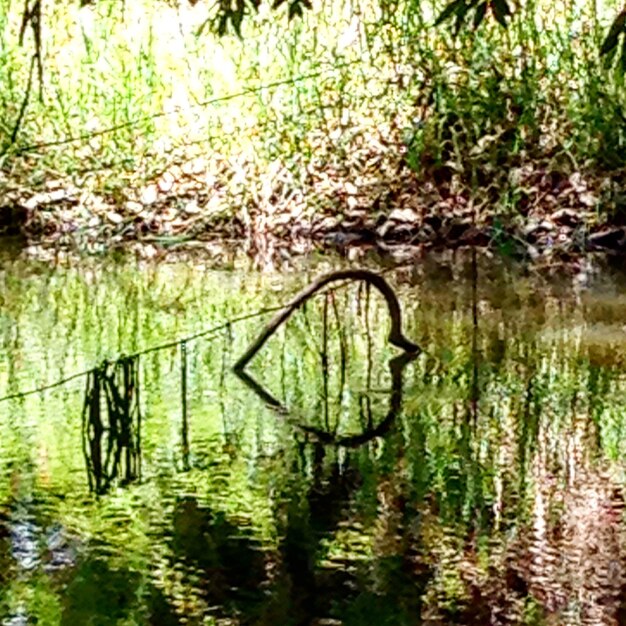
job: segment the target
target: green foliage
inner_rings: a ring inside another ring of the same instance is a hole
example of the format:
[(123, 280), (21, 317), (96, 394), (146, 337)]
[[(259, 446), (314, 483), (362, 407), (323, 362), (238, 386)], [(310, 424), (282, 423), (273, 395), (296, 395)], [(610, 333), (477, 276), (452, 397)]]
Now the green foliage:
[[(454, 30), (457, 34), (469, 21), (475, 30), (481, 25), (488, 11), (501, 26), (507, 27), (512, 13), (508, 0), (451, 0), (440, 13), (435, 22), (436, 27), (449, 20), (454, 20)], [(618, 58), (618, 67), (622, 72), (626, 72), (626, 11), (622, 10), (615, 18), (608, 31), (600, 47), (599, 53), (601, 57), (605, 57), (605, 66), (610, 67), (615, 59)]]
[(471, 21), (474, 29), (478, 28), (481, 24), (486, 15), (488, 10), (499, 24), (505, 27), (507, 26), (507, 19), (511, 13), (507, 0), (453, 0), (441, 12), (435, 23), (436, 26), (450, 19), (454, 19), (455, 25), (455, 31), (458, 33), (465, 23), (466, 20), (473, 14)]
[[(288, 27), (259, 4), (225, 3), (221, 10), (232, 12), (216, 26), (226, 33), (218, 40), (202, 30), (216, 24), (191, 7), (149, 2), (127, 5), (124, 19), (114, 2), (102, 0), (81, 9), (65, 3), (51, 4), (49, 18), (60, 27), (47, 31), (43, 59), (47, 73), (41, 102), (36, 68), (30, 73), (33, 41), (28, 39), (19, 47), (20, 17), (8, 0), (1, 0), (13, 11), (0, 12), (0, 140), (3, 168), (28, 186), (39, 186), (51, 178), (72, 177), (82, 192), (97, 190), (121, 205), (142, 195), (139, 188), (199, 157), (207, 160), (209, 196), (224, 194), (224, 202), (211, 210), (244, 225), (258, 212), (277, 212), (275, 203), (292, 195), (309, 199), (302, 212), (335, 215), (346, 207), (335, 201), (348, 181), (378, 179), (373, 188), (386, 188), (399, 180), (395, 172), (411, 169), (421, 190), (432, 183), (443, 198), (458, 197), (507, 215), (527, 214), (546, 192), (531, 180), (519, 180), (518, 172), (555, 172), (564, 179), (581, 172), (603, 189), (601, 210), (609, 214), (624, 211), (611, 189), (621, 186), (619, 170), (626, 164), (623, 81), (598, 60), (598, 42), (607, 58), (624, 44), (623, 22), (618, 20), (605, 38), (605, 24), (590, 3), (542, 4), (460, 1), (440, 5), (410, 1), (345, 3), (339, 0), (308, 9), (304, 3), (276, 8), (301, 17)], [(362, 208), (386, 212), (384, 197), (357, 199)], [(337, 185), (323, 197), (316, 182), (330, 180)], [(280, 182), (267, 182), (266, 173), (281, 171)], [(443, 22), (452, 24), (458, 35), (452, 39)], [(541, 26), (544, 12), (551, 28)]]
[[(622, 72), (626, 72), (626, 10), (622, 10), (617, 16), (611, 26), (600, 48), (600, 55), (606, 57), (605, 65), (610, 66), (615, 58), (619, 56), (618, 64)], [(620, 37), (621, 39), (621, 54), (617, 56), (617, 51), (620, 47)]]
[[(451, 0), (440, 12), (435, 22), (436, 27), (449, 20), (454, 21), (454, 29), (457, 34), (468, 21), (475, 30), (480, 26), (488, 13), (504, 28), (508, 25), (512, 12), (510, 0)], [(201, 33), (209, 22), (216, 34), (223, 36), (231, 29), (238, 37), (242, 39), (242, 26), (247, 15), (258, 13), (262, 4), (262, 0), (220, 0), (216, 5), (215, 14), (200, 26)], [(625, 33), (626, 19), (626, 12), (622, 11), (616, 17), (600, 49), (601, 56), (607, 56), (607, 63), (610, 64), (618, 46), (620, 36)], [(287, 3), (287, 13), (289, 21), (296, 17), (303, 17), (305, 10), (312, 10), (311, 0), (274, 0), (271, 8), (275, 10)], [(22, 19), (22, 33), (30, 23), (36, 38), (41, 38), (38, 12), (41, 3), (35, 1), (31, 8), (26, 2)], [(623, 41), (620, 64), (622, 71), (626, 71), (626, 41)], [(196, 4), (199, 0), (192, 0), (192, 4)]]

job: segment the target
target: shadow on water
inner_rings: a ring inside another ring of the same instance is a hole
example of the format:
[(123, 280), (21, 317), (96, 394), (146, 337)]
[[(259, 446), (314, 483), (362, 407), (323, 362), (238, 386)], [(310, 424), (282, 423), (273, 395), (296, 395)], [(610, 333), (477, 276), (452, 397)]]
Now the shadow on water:
[[(149, 343), (165, 342), (166, 350), (104, 363), (88, 371), (86, 386), (47, 399), (16, 399), (0, 418), (4, 438), (0, 452), (0, 624), (84, 624), (345, 626), (443, 624), (624, 624), (626, 588), (626, 534), (623, 521), (625, 346), (621, 293), (539, 294), (532, 282), (482, 284), (475, 266), (468, 271), (447, 267), (445, 283), (430, 288), (415, 274), (396, 284), (408, 333), (424, 352), (399, 354), (388, 342), (387, 304), (364, 284), (330, 289), (304, 305), (279, 328), (247, 371), (237, 370), (241, 385), (230, 370), (263, 327), (252, 319), (246, 327), (227, 326), (210, 340), (174, 342), (156, 332)], [(9, 319), (0, 321), (15, 362), (0, 362), (0, 378), (18, 370), (26, 352)], [(228, 307), (199, 308), (196, 314), (220, 324), (229, 316)], [(267, 291), (261, 290), (253, 302), (266, 305)], [(134, 336), (158, 314), (133, 326)], [(43, 420), (46, 415), (63, 415), (56, 423)]]

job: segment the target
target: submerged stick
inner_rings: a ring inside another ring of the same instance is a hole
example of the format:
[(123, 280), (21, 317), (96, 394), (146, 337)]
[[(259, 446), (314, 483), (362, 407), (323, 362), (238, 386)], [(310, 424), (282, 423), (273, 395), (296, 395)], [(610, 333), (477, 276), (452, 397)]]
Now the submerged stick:
[(410, 353), (420, 353), (420, 347), (405, 337), (402, 331), (402, 324), (400, 304), (394, 291), (382, 276), (368, 270), (349, 269), (336, 271), (321, 276), (303, 290), (268, 322), (258, 337), (238, 360), (232, 368), (237, 373), (243, 372), (244, 368), (279, 327), (283, 323), (288, 319), (293, 312), (301, 306), (318, 291), (330, 283), (342, 280), (360, 280), (372, 285), (381, 293), (387, 304), (391, 320), (391, 327), (388, 339), (390, 343), (403, 350)]

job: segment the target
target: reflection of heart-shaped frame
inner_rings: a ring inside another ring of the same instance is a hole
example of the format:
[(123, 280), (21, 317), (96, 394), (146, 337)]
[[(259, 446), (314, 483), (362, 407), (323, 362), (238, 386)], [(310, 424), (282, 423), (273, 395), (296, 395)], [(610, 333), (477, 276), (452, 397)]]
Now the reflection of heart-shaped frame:
[(291, 416), (288, 409), (245, 371), (241, 370), (236, 372), (237, 376), (265, 402), (271, 408), (288, 419), (302, 431), (315, 437), (320, 443), (355, 448), (377, 437), (381, 437), (389, 431), (402, 406), (403, 384), (403, 371), (406, 366), (417, 357), (417, 353), (404, 352), (400, 355), (389, 360), (388, 364), (392, 381), (392, 385), (389, 403), (389, 409), (384, 419), (377, 425), (367, 429), (359, 434), (339, 437), (321, 429), (304, 425)]
[(318, 291), (330, 283), (342, 280), (360, 280), (372, 285), (383, 295), (387, 304), (391, 321), (391, 327), (388, 339), (390, 343), (412, 354), (420, 353), (420, 348), (404, 336), (402, 329), (401, 309), (396, 294), (382, 276), (368, 270), (340, 270), (321, 276), (303, 290), (271, 319), (257, 338), (233, 366), (235, 373), (242, 374), (246, 366), (278, 328), (282, 324), (288, 319), (293, 312), (301, 306)]
[(282, 323), (286, 321), (292, 313), (323, 287), (332, 282), (343, 280), (360, 280), (372, 285), (378, 289), (386, 300), (391, 320), (391, 326), (388, 341), (394, 345), (404, 350), (404, 354), (390, 360), (389, 365), (392, 381), (392, 389), (388, 414), (384, 420), (377, 426), (357, 435), (336, 438), (333, 434), (297, 423), (300, 429), (316, 436), (320, 442), (352, 447), (357, 446), (385, 433), (389, 429), (401, 407), (402, 397), (402, 373), (405, 366), (419, 354), (421, 348), (403, 336), (400, 304), (394, 292), (382, 276), (366, 270), (341, 270), (322, 276), (303, 290), (269, 321), (259, 336), (235, 364), (233, 368), (238, 377), (254, 391), (272, 408), (283, 415), (289, 416), (289, 411), (275, 398), (245, 371), (245, 367)]

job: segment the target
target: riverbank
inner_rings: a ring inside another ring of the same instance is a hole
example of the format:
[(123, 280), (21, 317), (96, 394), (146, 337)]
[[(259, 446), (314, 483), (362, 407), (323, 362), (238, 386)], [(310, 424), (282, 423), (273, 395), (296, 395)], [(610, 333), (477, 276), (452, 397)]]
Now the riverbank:
[(99, 255), (119, 250), (146, 259), (184, 253), (216, 258), (230, 247), (252, 258), (259, 267), (279, 264), (299, 255), (334, 250), (354, 260), (373, 251), (394, 261), (407, 261), (433, 250), (453, 250), (475, 246), (498, 255), (542, 264), (569, 263), (595, 252), (615, 256), (626, 255), (626, 227), (606, 210), (598, 210), (609, 184), (607, 177), (560, 172), (529, 162), (508, 171), (507, 182), (518, 188), (517, 210), (502, 211), (501, 203), (488, 204), (489, 191), (471, 190), (461, 174), (433, 168), (432, 182), (414, 172), (406, 162), (407, 150), (400, 139), (381, 135), (351, 151), (352, 158), (341, 163), (337, 155), (311, 162), (297, 178), (293, 169), (275, 160), (265, 171), (251, 158), (198, 157), (172, 164), (152, 180), (111, 194), (98, 193), (74, 180), (50, 177), (36, 191), (11, 182), (6, 176), (0, 180), (4, 192), (0, 204), (0, 232), (20, 239), (25, 257), (44, 259)]
[[(39, 99), (31, 95), (30, 50), (21, 44), (21, 11), (12, 10), (0, 30), (7, 43), (7, 61), (0, 65), (0, 82), (8, 84), (6, 116), (0, 127), (0, 233), (21, 238), (28, 257), (54, 259), (120, 251), (149, 259), (184, 253), (218, 258), (227, 247), (251, 258), (259, 266), (279, 265), (305, 253), (335, 250), (354, 260), (373, 252), (398, 262), (432, 251), (474, 247), (540, 265), (567, 264), (592, 254), (623, 255), (626, 250), (626, 130), (621, 79), (598, 58), (598, 44), (610, 22), (592, 6), (571, 10), (549, 4), (519, 8), (506, 31), (492, 21), (453, 37), (447, 29), (432, 27), (439, 4), (403, 4), (391, 15), (379, 3), (322, 3), (289, 28), (270, 11), (244, 27), (243, 39), (202, 34), (211, 10), (201, 2), (170, 6), (140, 2), (128, 14), (103, 1), (76, 6), (55, 5), (46, 19), (51, 24), (42, 54), (50, 75), (41, 77)], [(535, 50), (530, 60), (518, 50)], [(142, 60), (129, 69), (128, 57)], [(539, 13), (551, 28), (537, 24)]]

